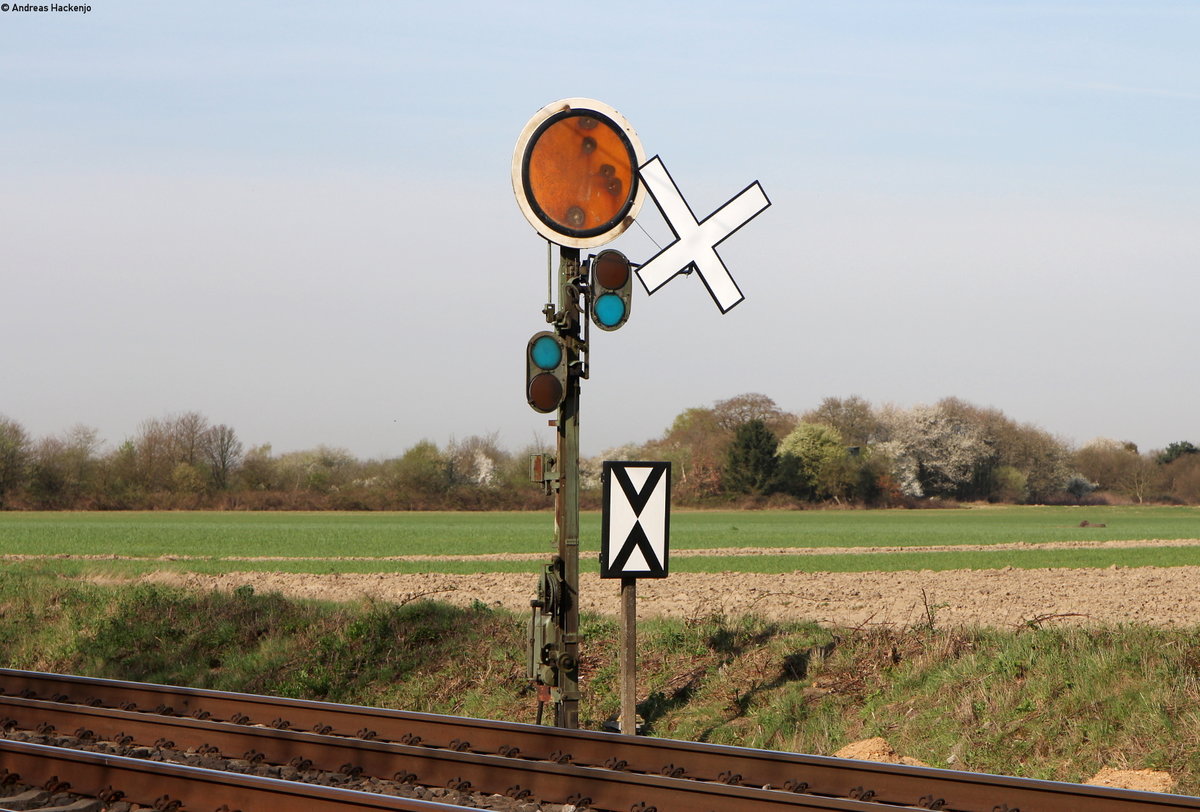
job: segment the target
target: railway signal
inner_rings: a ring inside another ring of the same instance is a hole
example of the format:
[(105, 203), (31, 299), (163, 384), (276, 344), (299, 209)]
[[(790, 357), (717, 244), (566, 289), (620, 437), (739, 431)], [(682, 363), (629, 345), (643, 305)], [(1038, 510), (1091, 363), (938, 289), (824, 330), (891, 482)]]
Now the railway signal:
[[(630, 316), (635, 265), (621, 252), (607, 249), (581, 263), (580, 251), (606, 245), (632, 226), (649, 190), (677, 239), (635, 272), (651, 293), (679, 272), (697, 271), (724, 313), (743, 299), (714, 247), (769, 204), (757, 182), (702, 222), (696, 219), (657, 158), (647, 163), (641, 143), (628, 121), (612, 107), (591, 99), (567, 98), (544, 106), (526, 123), (515, 145), (510, 176), (519, 209), (536, 232), (560, 250), (556, 288), (552, 271), (543, 315), (551, 328), (535, 334), (526, 345), (526, 402), (539, 413), (556, 412), (556, 453), (533, 458), (530, 477), (554, 494), (557, 555), (543, 574), (530, 625), (529, 675), (537, 685), (539, 703), (553, 702), (556, 726), (578, 728), (579, 598), (579, 393), (581, 380), (588, 378), (590, 349), (586, 318), (606, 333), (621, 328)], [(639, 506), (621, 515), (630, 520), (618, 547), (605, 560), (610, 577), (622, 577), (623, 605), (634, 598), (633, 578), (666, 576), (665, 526), (658, 545), (652, 517), (662, 515), (669, 492), (658, 488), (664, 469), (654, 468), (635, 486), (630, 478), (643, 472), (617, 474), (628, 497)], [(622, 721), (631, 716), (632, 690), (623, 689)], [(659, 466), (666, 463), (632, 463)]]

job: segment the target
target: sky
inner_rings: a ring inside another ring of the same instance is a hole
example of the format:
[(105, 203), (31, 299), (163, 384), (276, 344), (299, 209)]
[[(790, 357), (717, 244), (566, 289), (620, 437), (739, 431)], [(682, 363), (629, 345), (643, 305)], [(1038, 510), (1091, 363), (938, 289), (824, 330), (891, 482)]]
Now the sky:
[[(276, 453), (332, 445), (369, 459), (397, 456), (416, 443), (494, 434), (509, 451), (553, 440), (546, 418), (523, 402), (525, 343), (544, 326), (548, 246), (518, 211), (510, 178), (513, 148), (524, 125), (543, 105), (567, 97), (595, 98), (622, 112), (701, 218), (758, 179), (773, 205), (718, 248), (746, 299), (723, 316), (696, 276), (674, 278), (651, 297), (637, 289), (630, 320), (620, 331), (593, 334), (591, 374), (581, 393), (581, 446), (586, 455), (660, 436), (679, 412), (747, 392), (764, 392), (787, 411), (804, 412), (829, 395), (907, 407), (953, 395), (1080, 444), (1102, 435), (1152, 449), (1200, 437), (1200, 50), (1200, 6), (1192, 2), (806, 2), (356, 2), (175, 3), (92, 0), (87, 12), (0, 11), (0, 412), (39, 437), (87, 424), (112, 446), (135, 434), (141, 421), (193, 410), (234, 428), (247, 447), (270, 443)], [(672, 237), (650, 201), (631, 230), (609, 245), (643, 263)]]

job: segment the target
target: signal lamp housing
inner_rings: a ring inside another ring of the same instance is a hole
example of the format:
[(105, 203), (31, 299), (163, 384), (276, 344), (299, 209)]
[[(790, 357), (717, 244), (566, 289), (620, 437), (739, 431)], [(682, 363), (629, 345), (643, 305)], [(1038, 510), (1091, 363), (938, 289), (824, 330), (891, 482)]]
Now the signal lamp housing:
[(560, 337), (550, 331), (542, 331), (534, 335), (528, 342), (526, 354), (526, 389), (527, 401), (534, 410), (543, 413), (556, 411), (566, 396), (568, 380), (568, 353), (565, 345)]
[(609, 249), (602, 252), (590, 261), (590, 295), (589, 314), (594, 324), (601, 330), (611, 331), (621, 328), (630, 317), (633, 281), (631, 262), (621, 252)]

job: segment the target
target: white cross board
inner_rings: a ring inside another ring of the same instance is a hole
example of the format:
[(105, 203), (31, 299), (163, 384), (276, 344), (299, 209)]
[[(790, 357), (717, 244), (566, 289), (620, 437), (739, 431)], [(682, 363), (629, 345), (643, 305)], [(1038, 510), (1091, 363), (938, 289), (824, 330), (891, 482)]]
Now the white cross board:
[(639, 175), (677, 239), (639, 268), (637, 274), (649, 293), (653, 293), (676, 275), (685, 271), (696, 270), (721, 311), (725, 313), (745, 298), (714, 248), (771, 204), (757, 180), (740, 193), (702, 221), (698, 221), (659, 157), (655, 156), (639, 169)]
[(603, 492), (603, 511), (600, 561), (602, 578), (667, 578), (670, 492), (670, 462), (654, 462), (604, 461), (602, 474)]

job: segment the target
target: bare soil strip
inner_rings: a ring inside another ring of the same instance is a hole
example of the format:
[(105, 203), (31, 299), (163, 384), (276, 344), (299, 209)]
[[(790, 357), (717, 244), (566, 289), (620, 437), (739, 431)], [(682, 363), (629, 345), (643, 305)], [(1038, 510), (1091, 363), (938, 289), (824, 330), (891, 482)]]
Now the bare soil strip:
[[(1016, 542), (985, 545), (932, 545), (910, 546), (836, 547), (754, 547), (688, 549), (672, 549), (671, 557), (729, 557), (775, 555), (783, 556), (826, 555), (863, 555), (893, 553), (929, 553), (983, 551), (1021, 551), (1071, 549), (1109, 549), (1187, 547), (1200, 545), (1200, 539), (1162, 540), (1141, 540), (1030, 542)], [(536, 553), (507, 553), (464, 555), (414, 555), (365, 557), (347, 556), (325, 557), (303, 556), (235, 556), (215, 557), (182, 555), (132, 556), (113, 554), (54, 554), (50, 555), (10, 554), (0, 555), (0, 559), (13, 561), (46, 559), (73, 560), (181, 561), (204, 560), (259, 562), (264, 561), (482, 561), (531, 561), (544, 559), (550, 552)]]
[[(751, 613), (777, 620), (809, 620), (840, 627), (891, 626), (986, 626), (1015, 628), (1030, 625), (1064, 624), (1081, 625), (1133, 623), (1162, 627), (1200, 625), (1200, 566), (1090, 569), (1024, 569), (827, 573), (746, 574), (742, 573), (677, 573), (663, 580), (643, 579), (638, 585), (638, 613), (643, 617), (697, 618), (720, 614), (732, 617)], [(247, 585), (260, 592), (279, 592), (292, 597), (330, 601), (376, 600), (402, 603), (424, 596), (462, 606), (482, 604), (526, 613), (538, 579), (532, 574), (485, 573), (466, 575), (435, 573), (405, 574), (303, 574), (272, 572), (234, 572), (216, 575), (164, 571), (147, 575), (143, 580), (205, 590), (231, 590)], [(609, 616), (618, 614), (619, 581), (602, 581), (596, 574), (583, 573), (580, 586), (581, 609)]]

